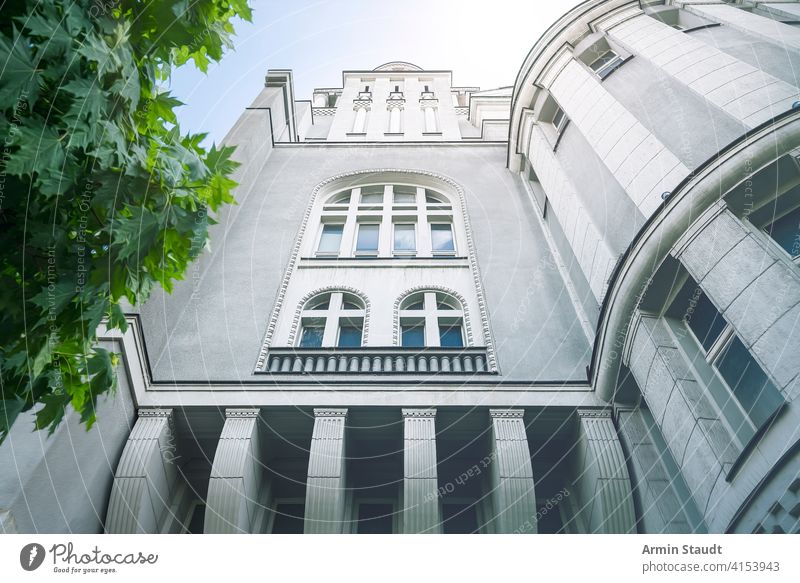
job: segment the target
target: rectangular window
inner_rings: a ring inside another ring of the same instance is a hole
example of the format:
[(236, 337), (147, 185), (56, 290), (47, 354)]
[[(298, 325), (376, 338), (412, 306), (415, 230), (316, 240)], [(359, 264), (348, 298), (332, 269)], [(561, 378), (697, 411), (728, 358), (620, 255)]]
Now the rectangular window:
[(779, 392), (738, 337), (734, 335), (729, 343), (715, 362), (715, 366), (722, 376), (740, 404), (757, 428), (767, 421), (769, 417), (783, 402)]
[(359, 225), (356, 248), (356, 253), (364, 255), (377, 255), (379, 240), (379, 224), (363, 223)]
[(448, 254), (456, 252), (453, 238), (452, 225), (448, 223), (435, 223), (431, 225), (431, 238), (432, 250), (434, 254)]
[(800, 258), (800, 206), (769, 224), (763, 229), (794, 259)]
[(342, 237), (344, 224), (324, 224), (319, 244), (318, 251), (318, 255), (338, 255), (339, 253)]
[(401, 326), (402, 332), (402, 347), (409, 347), (420, 348), (425, 346), (425, 330), (424, 323), (415, 323), (413, 324), (404, 324)]
[(416, 230), (414, 224), (394, 224), (394, 245), (393, 249), (395, 253), (406, 254), (413, 254), (416, 250)]
[(440, 338), (440, 346), (445, 347), (460, 348), (464, 346), (461, 325), (449, 325), (451, 326), (444, 325), (440, 322), (439, 328)]
[(561, 108), (557, 107), (552, 119), (552, 124), (554, 125), (557, 132), (561, 133), (565, 127), (568, 120), (567, 116)]
[(321, 347), (324, 333), (324, 326), (303, 326), (299, 347), (308, 348), (317, 348)]
[(340, 325), (339, 336), (337, 346), (343, 348), (360, 347), (362, 343), (362, 327), (359, 325)]
[(622, 59), (612, 50), (607, 50), (588, 65), (602, 80), (622, 63)]

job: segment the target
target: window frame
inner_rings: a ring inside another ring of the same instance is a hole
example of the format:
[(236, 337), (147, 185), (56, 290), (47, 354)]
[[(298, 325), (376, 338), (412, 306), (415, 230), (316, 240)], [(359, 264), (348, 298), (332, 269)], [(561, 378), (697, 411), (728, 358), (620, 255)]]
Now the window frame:
[[(431, 243), (431, 252), (432, 256), (455, 256), (457, 253), (457, 247), (455, 237), (455, 231), (451, 222), (434, 219), (429, 221), (429, 227)], [(447, 225), (450, 233), (450, 239), (453, 249), (451, 250), (434, 250), (433, 235), (434, 226), (439, 226), (441, 225)]]
[[(344, 240), (345, 223), (343, 222), (331, 221), (321, 222), (321, 226), (319, 236), (316, 242), (316, 250), (315, 255), (318, 257), (339, 257), (341, 253), (343, 238)], [(338, 245), (336, 251), (323, 251), (320, 249), (325, 233), (326, 228), (336, 226), (341, 228), (338, 239)]]
[[(400, 220), (402, 221), (393, 222), (392, 227), (392, 254), (395, 256), (403, 256), (408, 257), (417, 255), (417, 251), (419, 246), (417, 240), (417, 226), (415, 222)], [(410, 227), (413, 235), (413, 248), (407, 249), (397, 249), (397, 227)]]
[[(382, 223), (372, 220), (367, 220), (363, 221), (359, 221), (356, 227), (354, 247), (354, 253), (356, 256), (367, 257), (377, 257), (380, 253), (380, 236)], [(374, 249), (358, 249), (361, 230), (366, 226), (375, 227), (376, 233), (376, 244)]]

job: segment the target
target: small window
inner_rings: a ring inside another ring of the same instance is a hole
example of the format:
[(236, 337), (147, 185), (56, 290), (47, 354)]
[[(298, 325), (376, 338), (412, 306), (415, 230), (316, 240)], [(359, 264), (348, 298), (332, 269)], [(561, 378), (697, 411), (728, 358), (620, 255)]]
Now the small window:
[(435, 224), (431, 224), (431, 238), (432, 250), (434, 254), (448, 254), (456, 252), (453, 238), (452, 225), (448, 223), (437, 223)]
[(440, 338), (440, 344), (443, 347), (460, 348), (464, 346), (461, 325), (444, 325), (440, 322), (439, 326)]
[(337, 344), (338, 347), (346, 348), (353, 347), (360, 347), (362, 343), (362, 326), (358, 325), (344, 325), (340, 327), (339, 338)]
[(604, 78), (620, 65), (623, 62), (620, 56), (612, 50), (607, 50), (589, 64), (590, 68), (602, 79)]
[(425, 332), (424, 323), (421, 322), (417, 323), (402, 324), (402, 347), (409, 347), (420, 348), (425, 346)]
[(413, 224), (394, 224), (394, 253), (409, 254), (416, 252), (416, 226)]
[(764, 227), (767, 234), (794, 259), (800, 258), (800, 206), (787, 213)]
[(324, 333), (324, 326), (311, 326), (304, 326), (301, 333), (300, 347), (307, 348), (318, 348), (322, 346), (322, 344)]
[(552, 119), (552, 123), (558, 133), (562, 132), (566, 126), (568, 119), (564, 112), (560, 107), (556, 107), (556, 110), (554, 114)]
[(363, 223), (359, 225), (356, 249), (357, 254), (373, 255), (377, 255), (379, 239), (379, 225), (377, 224)]
[(324, 224), (318, 248), (318, 254), (323, 255), (338, 255), (339, 253), (342, 237), (344, 225), (340, 224)]

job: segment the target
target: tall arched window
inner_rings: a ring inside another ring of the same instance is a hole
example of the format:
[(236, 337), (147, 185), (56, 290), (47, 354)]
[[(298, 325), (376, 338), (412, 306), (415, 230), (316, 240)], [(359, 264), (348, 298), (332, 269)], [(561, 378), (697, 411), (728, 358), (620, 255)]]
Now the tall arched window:
[(316, 240), (315, 255), (321, 257), (444, 257), (457, 255), (459, 243), (454, 227), (453, 205), (445, 195), (432, 189), (409, 184), (370, 184), (338, 192), (327, 198), (322, 206), (319, 234)]
[(298, 336), (298, 346), (304, 348), (334, 347), (361, 347), (363, 340), (364, 323), (366, 311), (364, 303), (359, 297), (351, 293), (339, 291), (333, 291), (319, 294), (308, 300), (302, 308), (300, 322), (300, 332)]
[(400, 345), (404, 347), (442, 347), (459, 348), (465, 346), (464, 314), (462, 305), (456, 298), (444, 292), (432, 290), (418, 291), (411, 294), (401, 302), (399, 307)]

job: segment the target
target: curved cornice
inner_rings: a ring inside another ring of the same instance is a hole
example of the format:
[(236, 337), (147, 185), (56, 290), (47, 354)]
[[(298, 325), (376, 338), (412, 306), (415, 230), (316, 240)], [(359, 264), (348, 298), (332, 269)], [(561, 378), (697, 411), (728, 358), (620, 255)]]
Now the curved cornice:
[(487, 367), (490, 372), (498, 373), (498, 367), (485, 297), (477, 259), (477, 254), (467, 208), (464, 190), (456, 181), (444, 175), (424, 170), (393, 168), (376, 168), (348, 172), (329, 177), (315, 186), (300, 225), (285, 273), (278, 291), (256, 364), (255, 371), (263, 371), (266, 361), (267, 353), (277, 326), (291, 277), (296, 267), (302, 244), (310, 218), (320, 196), (324, 196), (334, 191), (337, 183), (365, 175), (403, 174), (429, 178), (447, 186), (451, 191), (456, 193), (461, 211), (467, 242), (468, 256), (476, 294), (487, 355)]
[(699, 216), (738, 184), (752, 177), (757, 171), (786, 153), (800, 142), (800, 110), (790, 110), (743, 135), (696, 169), (673, 190), (671, 195), (653, 214), (639, 231), (618, 263), (611, 277), (601, 309), (590, 369), (589, 379), (600, 397), (607, 401), (613, 401), (624, 346), (634, 313), (656, 270), (682, 235)]

